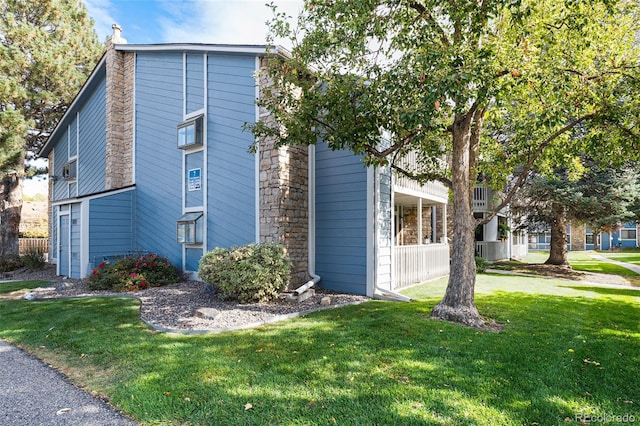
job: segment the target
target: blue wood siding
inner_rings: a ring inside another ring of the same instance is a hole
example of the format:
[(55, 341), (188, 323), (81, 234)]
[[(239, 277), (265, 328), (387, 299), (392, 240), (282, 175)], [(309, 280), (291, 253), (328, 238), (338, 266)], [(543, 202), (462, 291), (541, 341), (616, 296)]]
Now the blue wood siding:
[[(53, 190), (53, 201), (96, 193), (104, 190), (105, 183), (106, 162), (105, 158), (106, 152), (106, 100), (105, 93), (106, 85), (104, 77), (90, 95), (87, 101), (79, 112), (79, 120), (75, 115), (70, 119), (70, 123), (55, 142), (53, 147), (54, 159), (53, 175), (57, 177)], [(73, 156), (77, 156), (77, 181), (71, 184), (62, 178), (62, 168)]]
[(220, 247), (250, 243), (255, 241), (255, 156), (247, 151), (253, 142), (252, 134), (243, 130), (243, 123), (255, 121), (255, 82), (253, 75), (255, 68), (255, 60), (254, 56), (210, 55), (208, 59), (207, 76), (208, 103), (207, 118), (207, 182), (208, 200), (207, 235), (209, 248)]
[[(203, 163), (204, 155), (204, 151), (198, 151), (198, 152), (187, 154), (185, 160), (186, 167), (185, 168), (185, 207), (191, 208), (192, 207), (203, 207), (203, 194), (205, 189), (203, 183), (205, 182), (203, 173), (204, 173)], [(201, 189), (197, 190), (189, 190), (189, 174), (190, 170), (194, 170), (200, 168)]]
[(53, 185), (53, 199), (54, 201), (68, 198), (68, 182), (62, 178), (62, 171), (63, 167), (68, 161), (69, 134), (67, 129), (62, 133), (53, 150), (54, 156), (54, 160), (53, 175), (57, 177)]
[(203, 255), (203, 249), (199, 248), (186, 248), (186, 261), (185, 270), (188, 271), (194, 271), (192, 272), (198, 271), (199, 263), (200, 260)]
[(187, 114), (204, 108), (204, 55), (202, 54), (188, 54), (186, 58), (186, 112)]
[(80, 255), (80, 239), (82, 218), (80, 212), (80, 203), (71, 204), (71, 223), (70, 227), (71, 233), (71, 255), (70, 253), (71, 265), (70, 276), (73, 278), (80, 278), (81, 274)]
[(348, 151), (332, 151), (324, 143), (316, 145), (316, 273), (321, 276), (320, 286), (333, 290), (366, 295), (367, 265), (366, 251), (367, 247), (367, 171), (360, 159)]
[(136, 127), (135, 131), (136, 145), (136, 174), (135, 245), (137, 249), (152, 251), (166, 257), (175, 265), (182, 265), (182, 247), (176, 243), (175, 233), (176, 223), (182, 212), (182, 169), (183, 153), (176, 145), (176, 126), (183, 121), (183, 58), (181, 53), (138, 52), (136, 59), (135, 104), (136, 112)]
[(51, 229), (50, 240), (51, 244), (48, 249), (51, 263), (57, 264), (58, 248), (58, 209), (54, 207), (51, 210), (51, 215), (50, 219)]
[(78, 140), (77, 135), (78, 127), (77, 129), (78, 124), (78, 120), (74, 119), (68, 127), (69, 145), (69, 158), (73, 157), (77, 155), (77, 150)]
[(125, 255), (134, 249), (134, 228), (133, 217), (135, 197), (135, 191), (131, 190), (90, 200), (89, 211), (89, 270), (109, 256)]
[(106, 85), (104, 79), (96, 88), (88, 101), (80, 111), (79, 116), (79, 141), (78, 164), (78, 195), (82, 196), (99, 192), (105, 190), (106, 168)]

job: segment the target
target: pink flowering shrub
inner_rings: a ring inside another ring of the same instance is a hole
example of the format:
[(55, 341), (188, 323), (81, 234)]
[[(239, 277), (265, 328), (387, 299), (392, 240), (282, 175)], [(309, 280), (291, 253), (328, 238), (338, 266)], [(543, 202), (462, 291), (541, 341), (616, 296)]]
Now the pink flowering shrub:
[(102, 262), (94, 268), (89, 279), (89, 287), (94, 290), (137, 291), (151, 287), (155, 287), (180, 282), (183, 278), (181, 271), (169, 263), (168, 259), (152, 254), (147, 254), (143, 256), (131, 256), (119, 259), (112, 263), (108, 262)]

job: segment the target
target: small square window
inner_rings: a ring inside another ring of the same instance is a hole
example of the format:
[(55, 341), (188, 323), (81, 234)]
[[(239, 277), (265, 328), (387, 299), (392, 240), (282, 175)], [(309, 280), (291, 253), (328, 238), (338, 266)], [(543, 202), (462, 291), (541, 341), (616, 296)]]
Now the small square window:
[(68, 180), (75, 180), (77, 177), (77, 162), (74, 160), (65, 164), (62, 169), (62, 175), (63, 179)]
[(624, 240), (635, 240), (636, 238), (636, 230), (634, 229), (622, 229), (620, 232), (620, 238)]
[(201, 244), (203, 241), (203, 227), (201, 218), (203, 217), (203, 212), (191, 212), (183, 215), (177, 221), (177, 230), (176, 228), (177, 243), (182, 244)]
[(203, 116), (201, 115), (197, 117), (184, 122), (178, 125), (177, 130), (177, 148), (186, 149), (190, 147), (203, 145)]

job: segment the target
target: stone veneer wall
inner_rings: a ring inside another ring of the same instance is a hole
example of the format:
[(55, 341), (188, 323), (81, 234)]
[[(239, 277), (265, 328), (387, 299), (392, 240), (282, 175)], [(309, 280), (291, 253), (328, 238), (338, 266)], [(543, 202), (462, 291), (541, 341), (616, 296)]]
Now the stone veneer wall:
[(574, 251), (578, 250), (580, 251), (585, 250), (585, 242), (586, 230), (585, 225), (580, 225), (572, 223), (571, 226), (571, 241), (570, 239), (571, 246), (571, 250)]
[[(274, 140), (261, 140), (259, 144), (259, 160), (260, 242), (273, 242), (283, 244), (286, 253), (293, 262), (293, 268), (289, 288), (296, 288), (303, 284), (309, 279), (308, 272), (308, 206), (308, 155), (306, 147), (297, 146), (275, 147)], [(260, 108), (260, 120), (269, 119), (268, 113), (264, 108)], [(260, 88), (270, 83), (263, 72), (260, 81)]]
[(107, 42), (106, 64), (106, 172), (105, 189), (107, 190), (119, 188), (133, 184), (133, 101), (134, 79), (134, 53), (117, 51), (109, 38)]
[[(418, 245), (418, 219), (417, 214), (418, 210), (417, 206), (403, 206), (403, 225), (401, 241), (403, 245)], [(431, 238), (431, 206), (423, 205), (422, 210), (422, 233), (423, 239)]]

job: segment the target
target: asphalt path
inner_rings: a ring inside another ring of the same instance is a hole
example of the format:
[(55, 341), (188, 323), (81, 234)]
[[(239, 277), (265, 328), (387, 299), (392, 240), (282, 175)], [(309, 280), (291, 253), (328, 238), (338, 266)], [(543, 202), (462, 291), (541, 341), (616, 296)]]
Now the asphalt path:
[(15, 426), (35, 426), (40, 425), (59, 426), (133, 426), (138, 424), (116, 411), (105, 402), (88, 394), (72, 384), (61, 374), (40, 360), (0, 339), (0, 425)]

